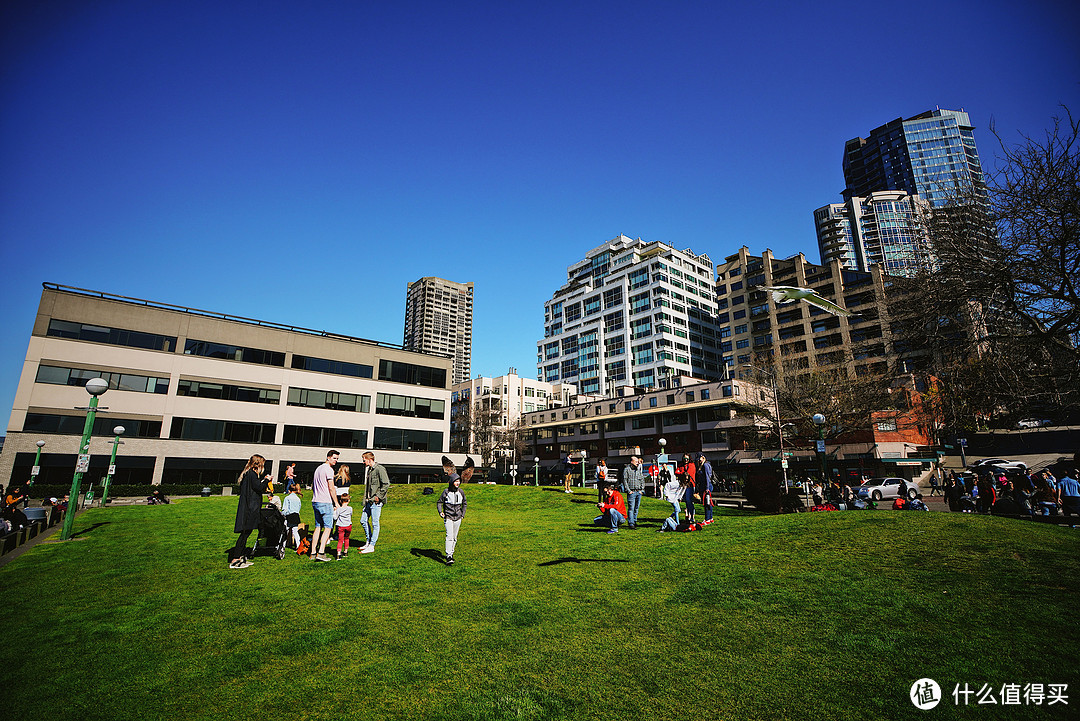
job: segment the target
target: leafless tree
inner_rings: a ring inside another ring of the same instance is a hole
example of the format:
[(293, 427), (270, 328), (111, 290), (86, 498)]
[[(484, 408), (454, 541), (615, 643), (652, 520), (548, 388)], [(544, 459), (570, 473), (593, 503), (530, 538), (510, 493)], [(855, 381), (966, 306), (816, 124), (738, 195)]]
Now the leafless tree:
[(938, 380), (936, 399), (951, 429), (975, 429), (980, 419), (999, 414), (1067, 413), (1080, 409), (1080, 240), (1080, 122), (1065, 108), (1065, 118), (1056, 118), (1043, 140), (1024, 136), (1018, 144), (1008, 144), (995, 132), (1002, 150), (996, 171), (989, 173), (985, 191), (976, 189), (935, 212), (928, 223), (938, 263), (933, 271), (896, 283), (898, 291), (907, 294), (897, 324), (900, 331), (923, 357), (923, 370)]

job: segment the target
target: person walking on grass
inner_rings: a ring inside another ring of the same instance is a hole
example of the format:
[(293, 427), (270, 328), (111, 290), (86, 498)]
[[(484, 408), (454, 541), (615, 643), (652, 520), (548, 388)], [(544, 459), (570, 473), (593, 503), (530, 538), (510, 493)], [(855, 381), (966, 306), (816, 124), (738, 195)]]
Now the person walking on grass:
[(464, 492), (460, 488), (466, 476), (471, 477), (475, 462), (468, 456), (460, 476), (456, 471), (454, 464), (444, 456), (442, 460), (448, 485), (439, 498), (436, 504), (437, 510), (444, 523), (446, 533), (445, 546), (445, 563), (449, 566), (454, 565), (454, 557), (460, 526), (466, 512), (467, 502)]
[(252, 531), (258, 528), (263, 494), (270, 491), (272, 478), (269, 474), (263, 476), (265, 465), (265, 457), (256, 454), (251, 456), (239, 478), (240, 490), (234, 528), (234, 532), (239, 534), (235, 546), (229, 551), (229, 569), (240, 569), (249, 567), (253, 563), (247, 558), (248, 552), (246, 544)]
[(333, 481), (334, 475), (334, 467), (337, 463), (340, 455), (338, 451), (332, 450), (327, 453), (326, 462), (317, 468), (313, 477), (312, 490), (312, 506), (315, 514), (314, 531), (311, 546), (311, 558), (316, 561), (332, 561), (325, 553), (325, 549), (330, 536), (334, 521), (333, 516), (333, 509), (339, 505)]
[(627, 495), (627, 528), (636, 529), (641, 499), (645, 488), (645, 478), (642, 463), (642, 459), (636, 456), (632, 456), (629, 465), (624, 469), (622, 479)]
[(361, 517), (361, 522), (366, 538), (364, 546), (360, 548), (360, 553), (365, 554), (373, 553), (379, 536), (381, 513), (386, 500), (390, 484), (388, 475), (384, 467), (376, 462), (374, 454), (369, 451), (363, 454), (363, 461), (365, 465), (365, 486), (364, 505)]

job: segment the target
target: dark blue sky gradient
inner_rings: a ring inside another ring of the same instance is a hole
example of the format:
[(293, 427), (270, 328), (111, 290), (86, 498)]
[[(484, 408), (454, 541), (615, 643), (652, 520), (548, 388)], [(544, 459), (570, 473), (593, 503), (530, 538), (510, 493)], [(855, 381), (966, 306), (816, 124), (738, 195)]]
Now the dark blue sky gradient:
[(1073, 3), (944, 0), (933, 4), (650, 2), (47, 2), (14, 1), (0, 9), (0, 246), (7, 281), (0, 288), (4, 320), (0, 359), (0, 407), (10, 409), (43, 280), (393, 342), (401, 341), (406, 283), (428, 274), (477, 283), (473, 372), (496, 376), (511, 366), (533, 376), (544, 301), (565, 279), (565, 267), (617, 233), (666, 242), (720, 259), (740, 247), (817, 257), (811, 211), (840, 198), (842, 143), (885, 122), (939, 106), (969, 111), (985, 165), (995, 164), (991, 120), (1007, 140), (1043, 133), (1063, 102), (1080, 113), (1080, 54), (1075, 36), (1080, 17)]

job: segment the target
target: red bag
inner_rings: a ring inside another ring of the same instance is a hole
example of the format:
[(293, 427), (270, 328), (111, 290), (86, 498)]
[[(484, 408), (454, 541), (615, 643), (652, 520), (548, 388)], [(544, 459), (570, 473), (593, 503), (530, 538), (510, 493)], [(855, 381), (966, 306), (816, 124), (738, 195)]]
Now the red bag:
[(310, 542), (306, 537), (302, 538), (297, 549), (297, 554), (301, 556), (309, 554), (311, 549)]

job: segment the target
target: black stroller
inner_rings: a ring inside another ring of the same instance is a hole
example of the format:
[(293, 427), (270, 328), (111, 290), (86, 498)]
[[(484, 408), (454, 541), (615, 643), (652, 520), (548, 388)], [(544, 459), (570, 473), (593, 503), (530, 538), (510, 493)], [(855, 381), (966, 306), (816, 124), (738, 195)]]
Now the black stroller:
[(260, 517), (254, 555), (257, 555), (260, 547), (270, 550), (276, 558), (280, 560), (284, 558), (287, 535), (286, 519), (281, 510), (272, 504), (266, 504), (260, 511)]

